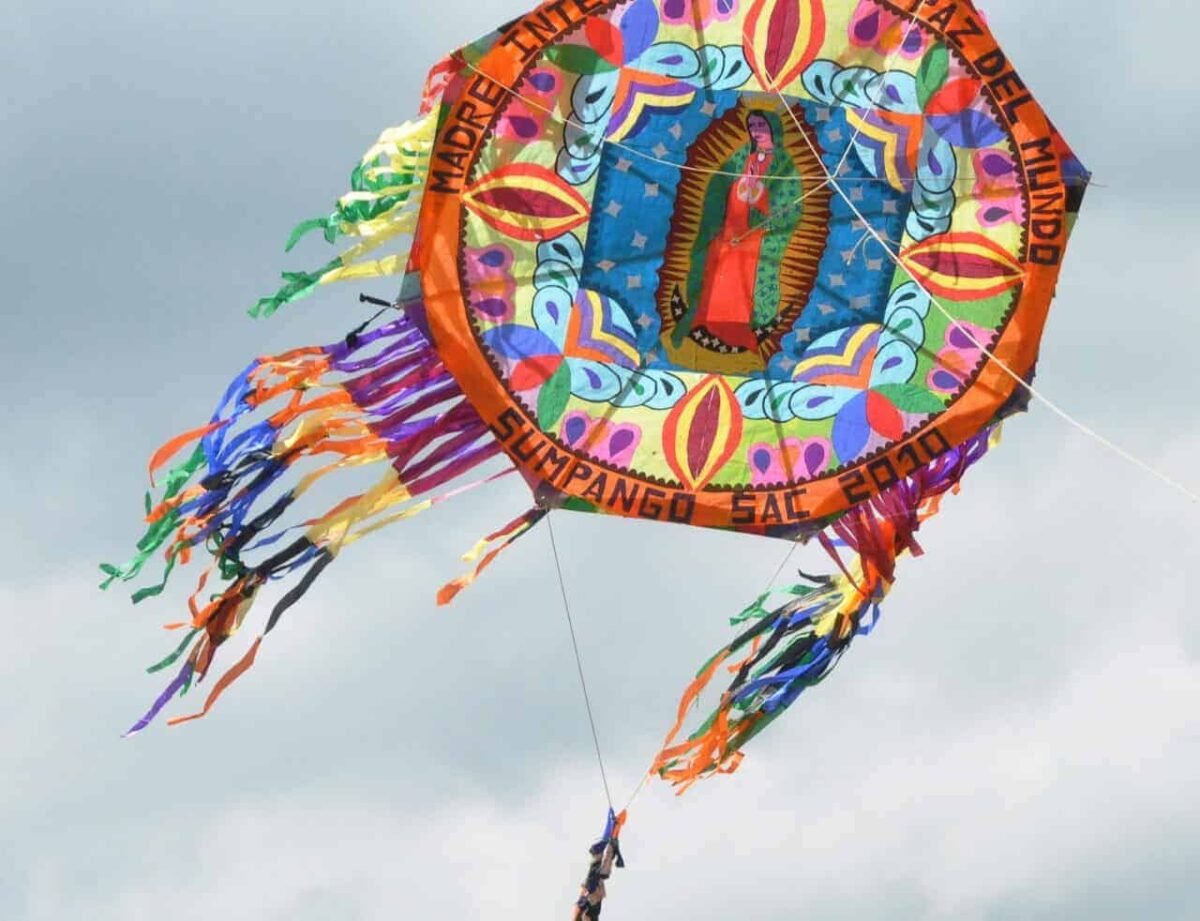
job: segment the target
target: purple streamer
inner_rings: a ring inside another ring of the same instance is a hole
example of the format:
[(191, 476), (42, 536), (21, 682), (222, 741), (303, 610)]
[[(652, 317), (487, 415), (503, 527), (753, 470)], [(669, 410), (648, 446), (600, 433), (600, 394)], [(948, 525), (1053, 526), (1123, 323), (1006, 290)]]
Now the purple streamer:
[(183, 667), (177, 676), (167, 687), (154, 702), (146, 714), (121, 736), (124, 738), (129, 738), (143, 730), (152, 722), (171, 699), (186, 683), (190, 678), (193, 671), (193, 665), (189, 660)]

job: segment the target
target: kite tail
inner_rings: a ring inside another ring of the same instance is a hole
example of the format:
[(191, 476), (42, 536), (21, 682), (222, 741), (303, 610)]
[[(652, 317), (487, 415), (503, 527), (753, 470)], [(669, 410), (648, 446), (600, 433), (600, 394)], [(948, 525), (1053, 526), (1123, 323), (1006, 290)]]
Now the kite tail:
[[(161, 580), (134, 593), (135, 602), (162, 593), (171, 571), (202, 547), (211, 557), (189, 602), (190, 620), (168, 626), (189, 631), (169, 657), (151, 668), (154, 672), (183, 660), (181, 670), (131, 733), (142, 730), (171, 699), (207, 674), (217, 649), (238, 631), (261, 589), (270, 581), (286, 579), (291, 583), (268, 616), (262, 635), (267, 634), (342, 549), (380, 527), (416, 514), (464, 490), (511, 472), (511, 467), (477, 482), (448, 489), (455, 480), (501, 454), (500, 446), (467, 401), (413, 317), (407, 314), (369, 331), (358, 331), (331, 346), (299, 349), (253, 361), (230, 385), (209, 422), (166, 443), (150, 460), (151, 481), (181, 451), (185, 458), (167, 470), (156, 500), (146, 495), (147, 530), (131, 560), (123, 566), (103, 565), (107, 588), (114, 580), (132, 581), (160, 551), (166, 563)], [(371, 465), (381, 472), (374, 486), (336, 502), (319, 515), (295, 521), (296, 507), (313, 486), (335, 472)], [(203, 716), (227, 686), (253, 664), (262, 637), (213, 687), (201, 712), (171, 722)]]
[[(905, 552), (921, 555), (915, 535), (921, 523), (936, 513), (943, 495), (957, 489), (966, 470), (986, 454), (998, 428), (982, 432), (833, 522), (817, 536), (837, 564), (838, 572), (764, 594), (731, 621), (735, 624), (750, 622), (750, 626), (704, 665), (681, 699), (676, 720), (652, 768), (682, 792), (698, 779), (713, 773), (731, 773), (741, 764), (743, 747), (793, 703), (803, 691), (827, 677), (856, 636), (870, 633), (879, 616), (879, 605), (894, 581), (896, 559)], [(684, 742), (676, 743), (693, 705), (723, 666), (734, 676), (714, 711)], [(768, 610), (767, 600), (781, 593), (789, 598), (783, 605)], [(839, 545), (855, 554), (848, 566), (838, 552)]]
[(407, 265), (408, 251), (368, 258), (375, 250), (398, 237), (411, 236), (415, 231), (437, 125), (437, 113), (431, 112), (418, 119), (384, 131), (351, 172), (350, 191), (341, 197), (330, 214), (301, 222), (290, 235), (286, 248), (289, 252), (301, 238), (318, 229), (329, 244), (347, 236), (358, 241), (339, 256), (313, 270), (284, 272), (283, 283), (275, 294), (260, 299), (250, 311), (253, 316), (269, 316), (284, 305), (312, 294), (318, 286), (340, 280), (371, 278), (403, 274)]

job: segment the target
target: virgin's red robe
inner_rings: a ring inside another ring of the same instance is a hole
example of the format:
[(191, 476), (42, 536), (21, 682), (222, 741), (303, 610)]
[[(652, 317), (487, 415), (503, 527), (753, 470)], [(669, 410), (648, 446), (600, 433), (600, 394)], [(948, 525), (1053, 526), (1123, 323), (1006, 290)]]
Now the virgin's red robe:
[(770, 198), (765, 184), (757, 180), (766, 172), (771, 162), (769, 158), (759, 162), (752, 153), (740, 179), (731, 186), (726, 199), (725, 219), (720, 232), (709, 245), (700, 300), (692, 325), (692, 329), (703, 328), (727, 344), (753, 350), (757, 349), (758, 341), (753, 329), (754, 292), (766, 220), (770, 210)]

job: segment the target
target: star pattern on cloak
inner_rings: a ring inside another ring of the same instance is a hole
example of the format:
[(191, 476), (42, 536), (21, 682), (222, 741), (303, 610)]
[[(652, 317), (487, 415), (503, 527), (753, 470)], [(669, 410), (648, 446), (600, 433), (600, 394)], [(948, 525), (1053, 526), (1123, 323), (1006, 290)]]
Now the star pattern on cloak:
[(657, 197), (659, 194), (659, 187), (658, 183), (646, 183), (644, 186), (644, 193), (645, 197), (650, 198)]
[(648, 237), (639, 232), (635, 231), (631, 243), (634, 249), (643, 250), (648, 242)]

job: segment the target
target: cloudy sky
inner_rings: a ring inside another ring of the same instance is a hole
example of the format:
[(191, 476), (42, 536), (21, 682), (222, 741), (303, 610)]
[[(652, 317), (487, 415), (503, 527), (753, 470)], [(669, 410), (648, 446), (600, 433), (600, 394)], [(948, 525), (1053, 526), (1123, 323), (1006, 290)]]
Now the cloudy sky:
[[(350, 291), (334, 291), (255, 324), (243, 310), (287, 264), (280, 243), (296, 220), (324, 210), (377, 130), (411, 114), (425, 69), (439, 54), (522, 10), (522, 0), (324, 3), (259, 0), (90, 4), (43, 0), (7, 9), (0, 65), (0, 250), (6, 426), (0, 456), (6, 527), (0, 528), (0, 917), (30, 921), (192, 919), (564, 918), (604, 808), (544, 529), (528, 537), (448, 611), (431, 600), (477, 535), (526, 507), (515, 481), (379, 535), (345, 556), (265, 647), (256, 668), (204, 723), (118, 739), (162, 684), (139, 671), (168, 650), (172, 601), (132, 608), (122, 593), (97, 593), (96, 562), (123, 558), (138, 534), (145, 457), (167, 436), (205, 417), (221, 387), (249, 355), (334, 338), (358, 320)], [(878, 631), (847, 657), (836, 675), (753, 745), (742, 770), (677, 798), (657, 784), (638, 799), (625, 838), (630, 866), (615, 879), (605, 918), (1020, 921), (1196, 918), (1200, 853), (1200, 640), (1197, 509), (1036, 407), (922, 534), (926, 558), (906, 561)], [(1192, 62), (1200, 10), (1172, 1), (998, 0), (987, 5), (995, 31), (1051, 115), (1096, 175), (1066, 267), (1042, 354), (1040, 387), (1081, 419), (1196, 487), (1196, 396), (1200, 91)], [(629, 792), (659, 741), (690, 672), (729, 636), (725, 618), (756, 593), (784, 554), (777, 543), (566, 514), (556, 524), (615, 795)]]

